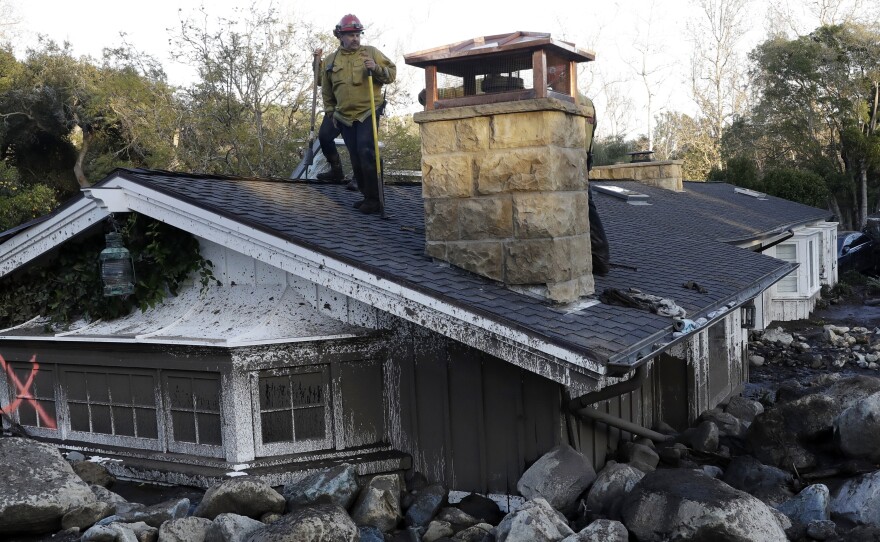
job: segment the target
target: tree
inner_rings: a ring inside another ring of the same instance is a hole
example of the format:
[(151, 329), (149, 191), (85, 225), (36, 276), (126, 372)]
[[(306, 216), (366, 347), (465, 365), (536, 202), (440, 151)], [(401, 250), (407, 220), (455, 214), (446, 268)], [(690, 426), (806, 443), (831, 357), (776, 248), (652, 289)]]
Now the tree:
[(284, 23), (271, 5), (264, 10), (253, 4), (247, 9), (237, 9), (234, 17), (211, 20), (202, 7), (200, 21), (190, 18), (182, 19), (174, 39), (178, 52), (175, 58), (197, 68), (200, 81), (183, 92), (186, 117), (181, 135), (179, 156), (186, 168), (195, 171), (252, 176), (287, 175), (296, 160), (308, 133), (311, 102), (312, 68), (312, 50), (321, 44), (321, 38), (304, 23)]
[(696, 17), (690, 21), (688, 28), (694, 46), (691, 64), (691, 93), (701, 115), (707, 120), (710, 138), (714, 143), (712, 165), (721, 166), (720, 145), (723, 132), (734, 115), (744, 110), (746, 103), (744, 72), (737, 48), (746, 30), (745, 19), (749, 0), (696, 0)]
[[(74, 58), (68, 44), (59, 47), (55, 42), (43, 40), (38, 49), (29, 50), (24, 61), (14, 66), (13, 75), (0, 85), (0, 156), (7, 164), (16, 168), (20, 181), (26, 185), (46, 182), (63, 195), (72, 193), (77, 187), (88, 186), (90, 177), (101, 177), (117, 166), (169, 167), (175, 119), (172, 89), (165, 83), (164, 74), (154, 60), (147, 71), (139, 71), (134, 54), (126, 48), (106, 52), (104, 65), (98, 65), (90, 58)], [(143, 56), (137, 59), (143, 67)]]
[(655, 158), (663, 160), (683, 160), (683, 177), (690, 180), (705, 180), (716, 162), (717, 156), (717, 147), (711, 136), (711, 128), (707, 119), (703, 118), (698, 119), (679, 112), (665, 112), (657, 117), (655, 152)]
[(850, 228), (864, 228), (869, 208), (869, 188), (875, 188), (880, 180), (880, 140), (878, 105), (880, 97), (880, 31), (853, 24), (821, 27), (809, 35), (790, 40), (777, 36), (760, 45), (751, 55), (755, 65), (754, 78), (760, 92), (760, 100), (750, 120), (766, 146), (765, 152), (781, 165), (808, 169), (822, 176), (831, 187), (843, 181), (843, 187), (830, 193), (832, 209), (843, 207), (841, 200), (848, 199), (853, 208), (840, 217), (853, 216), (853, 222), (845, 225)]

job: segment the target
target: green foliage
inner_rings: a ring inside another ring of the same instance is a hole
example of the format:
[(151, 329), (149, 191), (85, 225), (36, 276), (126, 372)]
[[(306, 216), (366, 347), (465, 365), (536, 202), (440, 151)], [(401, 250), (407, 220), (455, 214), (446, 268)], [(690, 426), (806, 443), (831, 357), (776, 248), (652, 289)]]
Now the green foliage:
[(48, 213), (52, 211), (58, 203), (52, 188), (40, 184), (23, 187), (17, 182), (0, 180), (0, 231), (4, 231), (23, 223)]
[(768, 194), (817, 207), (825, 207), (830, 193), (823, 179), (818, 175), (812, 172), (801, 170), (785, 168), (768, 170), (765, 174), (763, 180), (765, 190)]
[(389, 117), (380, 123), (380, 139), (384, 144), (382, 151), (383, 166), (386, 171), (398, 171), (402, 170), (421, 171), (421, 140), (418, 126), (412, 120), (412, 116)]
[(98, 258), (105, 245), (104, 237), (98, 231), (84, 238), (70, 241), (61, 246), (58, 251), (25, 269), (0, 279), (0, 328), (20, 323), (38, 316), (48, 317), (55, 325), (65, 325), (81, 318), (88, 320), (116, 318), (127, 314), (135, 307), (145, 310), (155, 305), (169, 295), (176, 295), (182, 283), (195, 272), (204, 288), (214, 279), (211, 269), (211, 262), (203, 259), (198, 251), (198, 242), (193, 236), (162, 223), (131, 213), (121, 229), (125, 245), (132, 255), (137, 283), (134, 294), (126, 297), (104, 297)]
[(618, 163), (627, 163), (630, 161), (627, 153), (635, 151), (637, 143), (631, 140), (626, 140), (620, 135), (599, 139), (595, 139), (593, 145), (593, 166), (612, 165)]
[(712, 169), (707, 180), (717, 182), (723, 182), (762, 192), (766, 191), (763, 180), (759, 178), (759, 172), (753, 160), (745, 157), (734, 157), (727, 161), (725, 169), (721, 170), (717, 169)]

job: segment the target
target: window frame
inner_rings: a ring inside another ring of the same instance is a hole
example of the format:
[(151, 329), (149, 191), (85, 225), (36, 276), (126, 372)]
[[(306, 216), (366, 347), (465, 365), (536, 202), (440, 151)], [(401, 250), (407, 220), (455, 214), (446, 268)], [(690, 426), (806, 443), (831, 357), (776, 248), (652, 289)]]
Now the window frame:
[[(334, 416), (334, 403), (331, 385), (331, 364), (318, 364), (268, 369), (251, 372), (249, 376), (249, 386), (251, 391), (253, 420), (253, 434), (256, 457), (303, 453), (324, 450), (332, 450), (335, 445)], [(320, 439), (309, 439), (264, 443), (262, 435), (262, 416), (263, 412), (260, 401), (260, 377), (292, 376), (298, 374), (321, 374), (324, 415), (324, 437)]]
[[(167, 451), (172, 452), (217, 457), (225, 457), (224, 441), (224, 397), (222, 385), (222, 374), (209, 372), (176, 371), (161, 371), (162, 415), (165, 427), (165, 440)], [(218, 393), (218, 411), (199, 411), (196, 407), (186, 411), (195, 414), (200, 413), (217, 414), (220, 419), (220, 430), (221, 444), (207, 444), (199, 442), (179, 441), (175, 439), (174, 434), (173, 412), (181, 409), (172, 406), (169, 378), (185, 378), (207, 380), (216, 380)]]
[[(63, 416), (64, 438), (74, 440), (99, 444), (130, 447), (161, 451), (165, 449), (164, 445), (165, 429), (162, 411), (163, 407), (161, 400), (155, 389), (153, 395), (157, 429), (157, 436), (153, 438), (74, 430), (71, 421), (69, 389), (66, 384), (59, 384)], [(145, 376), (153, 378), (154, 385), (158, 385), (159, 379), (156, 371), (127, 368), (118, 372), (112, 367), (94, 365), (59, 366), (60, 372), (65, 383), (71, 382), (68, 373), (95, 373)], [(111, 421), (113, 415), (111, 407)]]

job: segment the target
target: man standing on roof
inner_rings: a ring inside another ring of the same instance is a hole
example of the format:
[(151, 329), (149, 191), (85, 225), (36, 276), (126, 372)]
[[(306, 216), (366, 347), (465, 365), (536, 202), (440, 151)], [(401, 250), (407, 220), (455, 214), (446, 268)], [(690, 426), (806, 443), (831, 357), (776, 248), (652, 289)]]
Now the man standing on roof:
[(322, 79), (322, 95), (325, 115), (332, 115), (333, 121), (340, 129), (351, 158), (355, 178), (365, 198), (354, 205), (365, 214), (380, 212), (379, 191), (379, 173), (376, 169), (375, 144), (372, 131), (372, 114), (368, 84), (368, 70), (372, 72), (373, 95), (378, 96), (383, 84), (390, 84), (396, 80), (396, 65), (375, 47), (361, 45), (361, 38), (364, 28), (356, 16), (349, 14), (343, 17), (334, 29), (334, 34), (340, 41), (340, 48), (326, 58)]

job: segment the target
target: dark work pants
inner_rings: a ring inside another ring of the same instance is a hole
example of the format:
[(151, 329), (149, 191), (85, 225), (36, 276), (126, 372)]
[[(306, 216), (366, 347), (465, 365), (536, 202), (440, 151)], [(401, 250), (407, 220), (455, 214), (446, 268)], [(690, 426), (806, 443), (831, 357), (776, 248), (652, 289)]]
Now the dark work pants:
[(376, 157), (372, 129), (372, 122), (371, 117), (367, 117), (363, 122), (355, 122), (349, 127), (339, 123), (342, 129), (342, 135), (351, 158), (355, 178), (359, 188), (366, 200), (379, 201), (379, 176), (376, 170)]
[(323, 154), (328, 159), (334, 156), (338, 156), (338, 152), (335, 145), (334, 140), (340, 133), (340, 129), (335, 126), (333, 122), (333, 115), (331, 113), (324, 115), (322, 123), (319, 129), (318, 136), (319, 143)]

